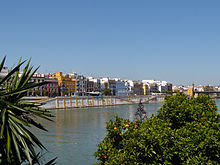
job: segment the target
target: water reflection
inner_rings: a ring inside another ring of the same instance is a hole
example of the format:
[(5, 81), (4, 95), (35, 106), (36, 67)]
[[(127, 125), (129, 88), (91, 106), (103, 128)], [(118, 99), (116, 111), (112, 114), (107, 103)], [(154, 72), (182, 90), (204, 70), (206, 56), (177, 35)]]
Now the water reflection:
[[(93, 108), (77, 109), (55, 110), (51, 112), (57, 117), (54, 118), (54, 122), (45, 121), (40, 119), (40, 121), (50, 132), (45, 132), (34, 130), (34, 131), (49, 151), (46, 155), (46, 159), (52, 158), (58, 156), (57, 164), (68, 165), (73, 164), (77, 164), (90, 165), (96, 162), (93, 154), (97, 149), (96, 145), (103, 139), (106, 133), (105, 128), (106, 124), (110, 119), (114, 119), (115, 114), (117, 114), (123, 118), (127, 118), (134, 121), (134, 115), (137, 109), (137, 105), (120, 105), (122, 106), (106, 107)], [(162, 104), (148, 104), (143, 107), (149, 117), (153, 114), (155, 114)], [(220, 105), (219, 101), (215, 102)]]

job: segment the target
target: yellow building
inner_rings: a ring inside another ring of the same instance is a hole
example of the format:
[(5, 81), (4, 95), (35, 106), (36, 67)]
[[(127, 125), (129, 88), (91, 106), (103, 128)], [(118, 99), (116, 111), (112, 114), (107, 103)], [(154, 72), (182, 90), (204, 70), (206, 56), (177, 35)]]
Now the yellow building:
[(147, 84), (143, 84), (144, 95), (147, 95), (148, 93), (148, 85)]
[(56, 78), (58, 81), (58, 85), (60, 89), (61, 93), (61, 96), (69, 96), (76, 92), (76, 79), (72, 78), (72, 76), (70, 75), (65, 75), (61, 72), (56, 72), (56, 74), (49, 74), (45, 76), (48, 78), (52, 78), (52, 79)]
[(194, 97), (194, 82), (192, 85), (192, 88), (189, 88), (187, 92), (189, 96), (189, 97), (193, 98), (191, 97)]
[(56, 76), (56, 74), (47, 74), (46, 73), (45, 78), (53, 79), (57, 79)]
[(191, 98), (195, 95), (194, 94), (193, 88), (189, 88), (187, 92), (190, 98)]

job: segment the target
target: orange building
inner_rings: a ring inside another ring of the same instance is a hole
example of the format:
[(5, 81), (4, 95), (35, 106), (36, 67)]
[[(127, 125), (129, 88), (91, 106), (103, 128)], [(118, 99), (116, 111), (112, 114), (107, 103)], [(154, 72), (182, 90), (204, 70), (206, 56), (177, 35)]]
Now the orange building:
[(54, 78), (52, 79), (56, 78), (58, 81), (58, 85), (60, 89), (61, 96), (69, 96), (73, 95), (76, 91), (76, 79), (72, 78), (72, 76), (67, 74), (68, 75), (65, 75), (61, 72), (56, 72), (56, 74), (49, 74), (45, 76), (48, 78)]

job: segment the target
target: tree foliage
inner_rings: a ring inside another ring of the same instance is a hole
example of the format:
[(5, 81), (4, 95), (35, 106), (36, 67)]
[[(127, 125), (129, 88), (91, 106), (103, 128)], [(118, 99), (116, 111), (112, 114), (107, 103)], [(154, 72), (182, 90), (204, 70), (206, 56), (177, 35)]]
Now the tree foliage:
[(98, 149), (95, 153), (95, 155), (99, 161), (99, 164), (111, 165), (124, 164), (142, 164), (140, 165), (149, 164), (177, 164), (175, 165), (184, 164), (220, 164), (219, 158), (220, 152), (220, 116), (217, 112), (217, 107), (214, 101), (209, 99), (209, 97), (202, 95), (197, 98), (190, 99), (184, 93), (177, 93), (176, 96), (166, 96), (166, 102), (159, 110), (156, 116), (153, 116), (145, 121), (141, 124), (137, 121), (132, 122), (126, 119), (121, 119), (117, 115), (115, 121), (110, 120), (106, 127), (107, 131), (107, 135), (102, 142), (98, 144)]
[[(29, 81), (38, 68), (32, 71), (33, 67), (30, 64), (30, 59), (27, 63), (23, 70), (23, 71), (20, 77), (19, 73), (21, 66), (25, 63), (20, 60), (17, 66), (10, 71), (7, 76), (6, 76), (0, 80), (0, 85), (4, 87), (0, 91), (0, 164), (6, 164), (8, 165), (13, 164), (13, 165), (25, 163), (33, 164), (35, 163), (40, 164), (39, 160), (40, 154), (35, 151), (35, 147), (39, 147), (41, 149), (46, 149), (43, 145), (38, 139), (30, 130), (32, 125), (42, 130), (46, 130), (41, 124), (36, 122), (36, 117), (44, 118), (45, 119), (50, 120), (50, 113), (39, 107), (41, 104), (29, 102), (23, 102), (22, 97), (26, 95), (27, 91), (31, 90), (36, 87), (46, 84), (44, 82), (40, 83), (31, 82)], [(0, 65), (0, 72), (2, 69), (5, 61), (5, 57)]]
[(52, 94), (53, 97), (57, 95), (56, 91), (54, 90), (53, 89)]
[(35, 91), (34, 89), (34, 94), (35, 96), (39, 96), (40, 95), (40, 91), (36, 89)]
[(48, 96), (49, 93), (48, 90), (44, 89), (43, 91), (43, 95), (46, 96)]
[(108, 89), (106, 89), (103, 91), (104, 95), (111, 95), (111, 91), (108, 87)]

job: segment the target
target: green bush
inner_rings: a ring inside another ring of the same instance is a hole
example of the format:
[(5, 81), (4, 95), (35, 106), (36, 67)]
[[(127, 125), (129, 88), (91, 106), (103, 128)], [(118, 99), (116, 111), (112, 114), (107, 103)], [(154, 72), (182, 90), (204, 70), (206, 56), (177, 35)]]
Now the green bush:
[(106, 89), (103, 91), (104, 95), (107, 95), (105, 96), (110, 95), (111, 95), (111, 90), (110, 89)]
[(166, 96), (166, 102), (158, 111), (157, 115), (146, 120), (141, 125), (139, 121), (132, 122), (128, 120), (116, 117), (115, 121), (110, 120), (106, 127), (107, 129), (107, 134), (103, 141), (98, 144), (98, 149), (95, 153), (95, 155), (99, 161), (99, 164), (111, 165), (120, 164), (167, 164), (220, 164), (219, 158), (220, 152), (220, 116), (217, 112), (217, 108), (214, 101), (209, 99), (209, 97), (202, 95), (197, 98), (193, 98), (191, 99), (182, 93), (177, 93), (176, 96)]

